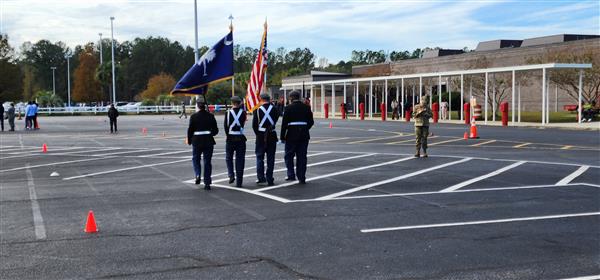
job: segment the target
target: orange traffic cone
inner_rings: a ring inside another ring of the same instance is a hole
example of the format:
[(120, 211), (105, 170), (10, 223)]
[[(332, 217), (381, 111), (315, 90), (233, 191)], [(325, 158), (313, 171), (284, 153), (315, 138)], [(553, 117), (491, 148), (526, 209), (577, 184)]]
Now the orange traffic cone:
[(142, 132), (143, 134), (147, 134), (147, 128), (143, 127), (145, 128), (142, 128)]
[(475, 139), (479, 138), (477, 132), (477, 128), (474, 121), (472, 121), (471, 124), (470, 130), (470, 134), (469, 138), (474, 139)]
[(98, 231), (94, 216), (93, 211), (90, 210), (88, 214), (88, 215), (85, 227), (84, 232), (89, 233), (94, 233), (98, 232)]
[(330, 120), (329, 128), (333, 128), (332, 122)]
[(42, 152), (45, 153), (49, 150), (47, 150), (47, 145), (44, 143), (42, 146)]
[(468, 134), (469, 133), (465, 132), (463, 138), (463, 139), (467, 140), (468, 138)]

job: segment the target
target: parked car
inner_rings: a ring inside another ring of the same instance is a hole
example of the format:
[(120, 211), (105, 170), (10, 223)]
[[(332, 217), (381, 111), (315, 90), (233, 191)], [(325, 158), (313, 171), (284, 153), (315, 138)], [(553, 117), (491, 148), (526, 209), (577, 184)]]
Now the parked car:
[(132, 111), (136, 110), (141, 106), (142, 102), (130, 102), (125, 105), (121, 107), (123, 109), (128, 111)]

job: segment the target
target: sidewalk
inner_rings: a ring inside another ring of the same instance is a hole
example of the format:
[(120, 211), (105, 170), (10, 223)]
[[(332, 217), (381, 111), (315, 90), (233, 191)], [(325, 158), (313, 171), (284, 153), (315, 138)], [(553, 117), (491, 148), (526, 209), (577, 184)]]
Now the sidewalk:
[[(522, 123), (515, 122), (513, 125), (509, 120), (508, 125), (510, 127), (528, 127), (544, 129), (545, 128), (555, 128), (564, 129), (600, 131), (600, 122), (584, 122), (580, 124), (575, 122), (569, 123), (551, 123), (543, 125), (541, 123), (521, 122)], [(485, 125), (483, 120), (479, 120), (476, 122), (477, 126), (502, 126), (501, 121), (489, 121)], [(464, 121), (456, 120), (439, 120), (439, 123), (454, 124), (464, 124)], [(374, 118), (365, 117), (365, 121), (381, 121), (381, 117), (372, 117)], [(315, 118), (325, 120), (341, 120), (339, 117), (326, 119), (321, 116), (316, 115)], [(395, 120), (387, 119), (386, 122), (406, 122), (403, 120)], [(351, 117), (347, 120), (360, 120), (354, 117)]]

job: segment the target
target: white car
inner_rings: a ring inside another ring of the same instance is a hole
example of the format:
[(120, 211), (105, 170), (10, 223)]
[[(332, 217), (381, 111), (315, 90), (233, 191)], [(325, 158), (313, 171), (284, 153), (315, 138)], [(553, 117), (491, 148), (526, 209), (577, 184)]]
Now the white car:
[(130, 102), (118, 108), (128, 111), (135, 111), (141, 106), (142, 102)]

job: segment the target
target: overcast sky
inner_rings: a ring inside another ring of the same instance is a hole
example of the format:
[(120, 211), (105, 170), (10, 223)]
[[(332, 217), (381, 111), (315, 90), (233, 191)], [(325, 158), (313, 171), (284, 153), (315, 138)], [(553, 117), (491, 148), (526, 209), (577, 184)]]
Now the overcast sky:
[[(264, 0), (198, 0), (199, 45), (211, 45), (227, 33), (230, 13), (234, 15), (234, 37), (236, 44), (258, 48), (264, 21), (268, 17), (269, 29), (268, 47), (272, 49), (283, 46), (288, 49), (299, 47), (308, 47), (319, 57), (326, 57), (330, 63), (349, 59), (352, 49), (395, 50), (411, 50), (424, 47), (461, 48), (475, 48), (479, 41), (498, 39), (518, 39), (563, 33), (598, 34), (600, 29), (600, 5), (598, 0), (583, 1), (529, 0), (507, 1), (453, 1), (379, 0), (350, 1), (336, 0), (290, 0), (286, 1)], [(193, 45), (194, 35), (193, 0), (103, 0), (0, 0), (0, 32), (8, 34), (11, 44), (17, 47), (26, 41), (34, 42), (41, 39), (64, 42), (70, 47), (98, 39), (98, 32), (110, 37), (110, 15), (115, 17), (115, 39), (120, 41), (131, 40), (137, 37), (160, 36), (179, 41), (184, 45)]]

